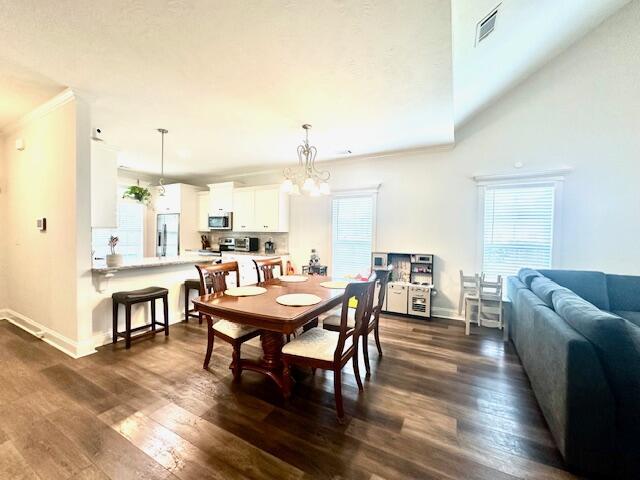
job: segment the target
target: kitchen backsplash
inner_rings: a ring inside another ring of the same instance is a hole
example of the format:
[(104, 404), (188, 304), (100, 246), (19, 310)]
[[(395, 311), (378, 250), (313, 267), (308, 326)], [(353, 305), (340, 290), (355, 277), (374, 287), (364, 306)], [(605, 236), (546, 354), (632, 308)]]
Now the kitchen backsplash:
[(277, 255), (278, 254), (289, 254), (288, 241), (289, 233), (229, 233), (225, 234), (217, 233), (211, 233), (210, 236), (212, 243), (218, 243), (221, 238), (257, 237), (259, 240), (259, 252), (264, 254), (264, 243), (270, 239), (274, 242)]

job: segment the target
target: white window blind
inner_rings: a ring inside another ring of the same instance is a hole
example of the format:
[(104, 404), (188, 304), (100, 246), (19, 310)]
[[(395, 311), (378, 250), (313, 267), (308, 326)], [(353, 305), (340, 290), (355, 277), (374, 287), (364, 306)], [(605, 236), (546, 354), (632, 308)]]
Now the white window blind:
[(555, 184), (530, 184), (532, 185), (503, 186), (485, 186), (483, 229), (483, 264), (482, 271), (486, 274), (492, 276), (500, 275), (504, 276), (516, 274), (521, 267), (542, 268), (550, 268), (552, 263)]
[[(107, 243), (111, 235), (117, 236), (120, 240), (116, 248), (116, 253), (122, 254), (125, 258), (132, 259), (142, 258), (144, 250), (144, 225), (145, 207), (140, 203), (124, 199), (118, 201), (118, 229), (93, 228), (92, 233), (92, 247), (94, 251), (94, 257), (103, 258), (111, 251)], [(119, 196), (122, 196), (124, 188), (119, 188)]]
[(331, 275), (335, 277), (353, 276), (359, 274), (367, 274), (370, 269), (374, 235), (375, 198), (373, 194), (356, 196), (343, 196), (334, 198), (332, 204), (332, 270)]

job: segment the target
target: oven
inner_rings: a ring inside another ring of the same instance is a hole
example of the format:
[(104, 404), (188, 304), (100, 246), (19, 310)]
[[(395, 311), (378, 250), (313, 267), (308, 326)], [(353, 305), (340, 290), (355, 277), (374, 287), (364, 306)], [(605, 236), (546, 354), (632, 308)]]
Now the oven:
[(408, 314), (421, 317), (431, 317), (431, 306), (430, 302), (431, 290), (431, 286), (415, 285), (411, 285), (408, 290)]

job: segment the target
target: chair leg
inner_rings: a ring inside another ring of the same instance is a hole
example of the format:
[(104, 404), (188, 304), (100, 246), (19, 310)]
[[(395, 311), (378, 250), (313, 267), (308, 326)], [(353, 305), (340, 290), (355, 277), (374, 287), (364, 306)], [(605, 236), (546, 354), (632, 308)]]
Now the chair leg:
[(215, 334), (214, 336), (214, 331), (212, 327), (212, 321), (211, 317), (207, 317), (208, 327), (207, 326), (208, 336), (208, 341), (206, 353), (204, 362), (203, 369), (207, 369), (209, 365), (211, 357), (214, 344)]
[(151, 317), (151, 329), (154, 333), (156, 330), (156, 302), (154, 298), (150, 303)]
[(233, 381), (236, 383), (240, 382), (242, 369), (241, 368), (241, 344), (233, 344), (232, 361), (231, 367), (233, 375)]
[(185, 312), (184, 321), (188, 323), (189, 317), (189, 294), (190, 290), (187, 286), (185, 283), (184, 292), (185, 290), (184, 303)]
[(379, 335), (379, 325), (380, 324), (376, 323), (374, 329), (374, 337), (378, 351), (380, 357), (384, 356), (383, 355)]
[(203, 317), (202, 313), (198, 313), (199, 321), (200, 326), (203, 322)]
[(359, 362), (357, 349), (355, 349), (353, 357), (353, 367), (354, 375), (356, 379), (359, 391), (361, 392), (364, 390), (359, 370)]
[(168, 296), (166, 295), (164, 296), (163, 297), (164, 317), (164, 324), (165, 336), (169, 336), (169, 323), (168, 302)]
[(130, 350), (131, 344), (131, 305), (127, 304), (125, 307), (125, 348)]
[(344, 413), (342, 393), (341, 384), (341, 370), (339, 366), (334, 370), (334, 388), (336, 407), (337, 417), (339, 422), (343, 424), (344, 417)]
[(118, 302), (113, 301), (112, 309), (113, 313), (112, 318), (113, 325), (112, 326), (113, 330), (112, 335), (112, 343), (116, 345), (118, 338), (118, 310), (119, 306)]
[(371, 372), (368, 352), (368, 334), (364, 334), (363, 336), (362, 334), (362, 347), (365, 366), (367, 378), (369, 376)]

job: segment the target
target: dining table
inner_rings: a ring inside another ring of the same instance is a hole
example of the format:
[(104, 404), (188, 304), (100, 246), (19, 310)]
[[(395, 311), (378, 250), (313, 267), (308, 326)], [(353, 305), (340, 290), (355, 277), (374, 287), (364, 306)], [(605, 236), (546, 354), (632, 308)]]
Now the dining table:
[[(276, 278), (256, 284), (266, 290), (263, 294), (251, 296), (233, 296), (220, 292), (200, 296), (193, 300), (194, 308), (201, 314), (223, 319), (243, 325), (256, 327), (261, 330), (260, 337), (263, 353), (259, 360), (247, 359), (240, 359), (241, 369), (258, 372), (265, 375), (275, 382), (286, 400), (291, 394), (290, 388), (291, 382), (285, 380), (283, 375), (282, 348), (285, 343), (285, 338), (316, 319), (322, 314), (333, 309), (342, 303), (345, 292), (343, 288), (328, 288), (320, 284), (334, 280), (329, 276), (311, 275), (301, 282), (286, 282)], [(307, 306), (289, 306), (278, 303), (276, 298), (288, 294), (313, 294), (321, 299), (319, 303)]]

